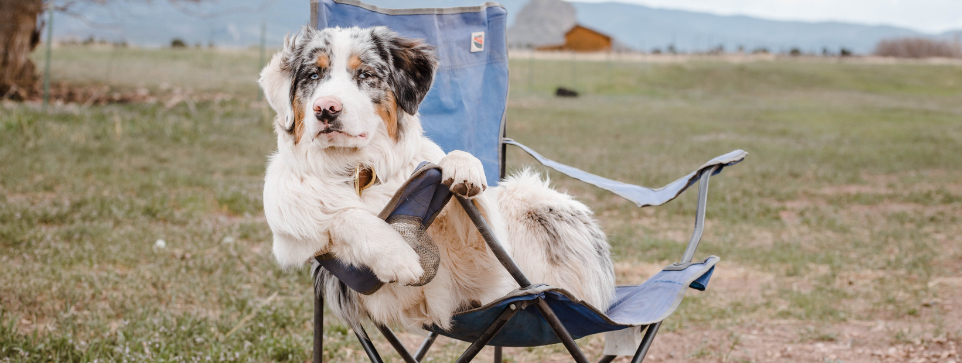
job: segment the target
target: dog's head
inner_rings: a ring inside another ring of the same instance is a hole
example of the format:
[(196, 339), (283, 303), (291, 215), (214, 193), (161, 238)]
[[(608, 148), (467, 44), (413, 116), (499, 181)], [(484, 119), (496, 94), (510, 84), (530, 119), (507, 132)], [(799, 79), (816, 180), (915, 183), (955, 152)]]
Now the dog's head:
[(261, 73), (259, 82), (271, 107), (276, 111), (275, 128), (279, 136), (279, 143), (286, 143), (295, 148), (361, 148), (368, 145), (372, 139), (383, 137), (396, 141), (405, 128), (401, 121), (403, 114), (414, 115), (431, 86), (437, 63), (433, 48), (420, 41), (402, 37), (385, 27), (365, 28), (331, 28), (320, 31), (305, 26), (299, 33), (286, 39), (283, 49), (275, 55)]

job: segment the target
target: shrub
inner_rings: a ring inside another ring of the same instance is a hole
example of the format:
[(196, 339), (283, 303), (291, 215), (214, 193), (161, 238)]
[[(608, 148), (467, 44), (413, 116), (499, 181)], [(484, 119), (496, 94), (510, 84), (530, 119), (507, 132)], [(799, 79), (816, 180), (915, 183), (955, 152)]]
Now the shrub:
[(903, 58), (956, 57), (962, 57), (962, 49), (958, 42), (943, 40), (936, 40), (924, 38), (903, 38), (899, 39), (890, 39), (880, 41), (877, 45), (874, 54), (879, 56)]
[(187, 46), (186, 42), (180, 38), (176, 38), (171, 41), (171, 48), (186, 48)]

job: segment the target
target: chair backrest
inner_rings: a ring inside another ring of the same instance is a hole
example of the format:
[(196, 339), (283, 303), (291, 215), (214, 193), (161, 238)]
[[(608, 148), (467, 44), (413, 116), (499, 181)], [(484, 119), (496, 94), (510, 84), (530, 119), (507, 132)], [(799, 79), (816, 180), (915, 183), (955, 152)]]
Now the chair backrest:
[(482, 161), (489, 186), (495, 186), (503, 175), (505, 114), (508, 92), (508, 61), (506, 37), (506, 25), (507, 13), (504, 7), (494, 2), (488, 2), (476, 7), (399, 9), (382, 8), (354, 0), (311, 0), (312, 22), (318, 29), (333, 27), (363, 27), (386, 26), (406, 37), (422, 39), (437, 48), (440, 64), (432, 88), (421, 105), (419, 111), (424, 129), (428, 137), (446, 151), (461, 150), (471, 153)]

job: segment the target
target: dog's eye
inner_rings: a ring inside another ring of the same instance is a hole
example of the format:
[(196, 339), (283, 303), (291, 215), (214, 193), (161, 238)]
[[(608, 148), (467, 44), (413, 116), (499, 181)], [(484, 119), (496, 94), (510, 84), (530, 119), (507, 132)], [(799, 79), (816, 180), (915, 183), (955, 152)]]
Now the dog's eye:
[(319, 78), (319, 74), (318, 73), (315, 73), (311, 74), (310, 78), (313, 80), (317, 80)]
[(363, 72), (357, 77), (360, 79), (366, 79), (373, 76), (370, 72)]

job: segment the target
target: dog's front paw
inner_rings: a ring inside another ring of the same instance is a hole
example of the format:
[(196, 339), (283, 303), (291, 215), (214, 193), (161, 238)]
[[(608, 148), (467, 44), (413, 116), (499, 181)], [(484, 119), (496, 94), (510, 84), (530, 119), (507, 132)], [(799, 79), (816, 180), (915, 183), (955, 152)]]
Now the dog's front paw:
[(408, 248), (391, 254), (372, 266), (371, 269), (380, 280), (387, 283), (396, 282), (402, 285), (410, 285), (419, 282), (424, 272), (423, 268), (420, 264), (420, 256), (412, 249)]
[(449, 187), (452, 192), (463, 197), (472, 198), (478, 195), (487, 189), (485, 174), (482, 163), (475, 156), (463, 151), (456, 150), (447, 154), (439, 163), (442, 173), (442, 183)]

